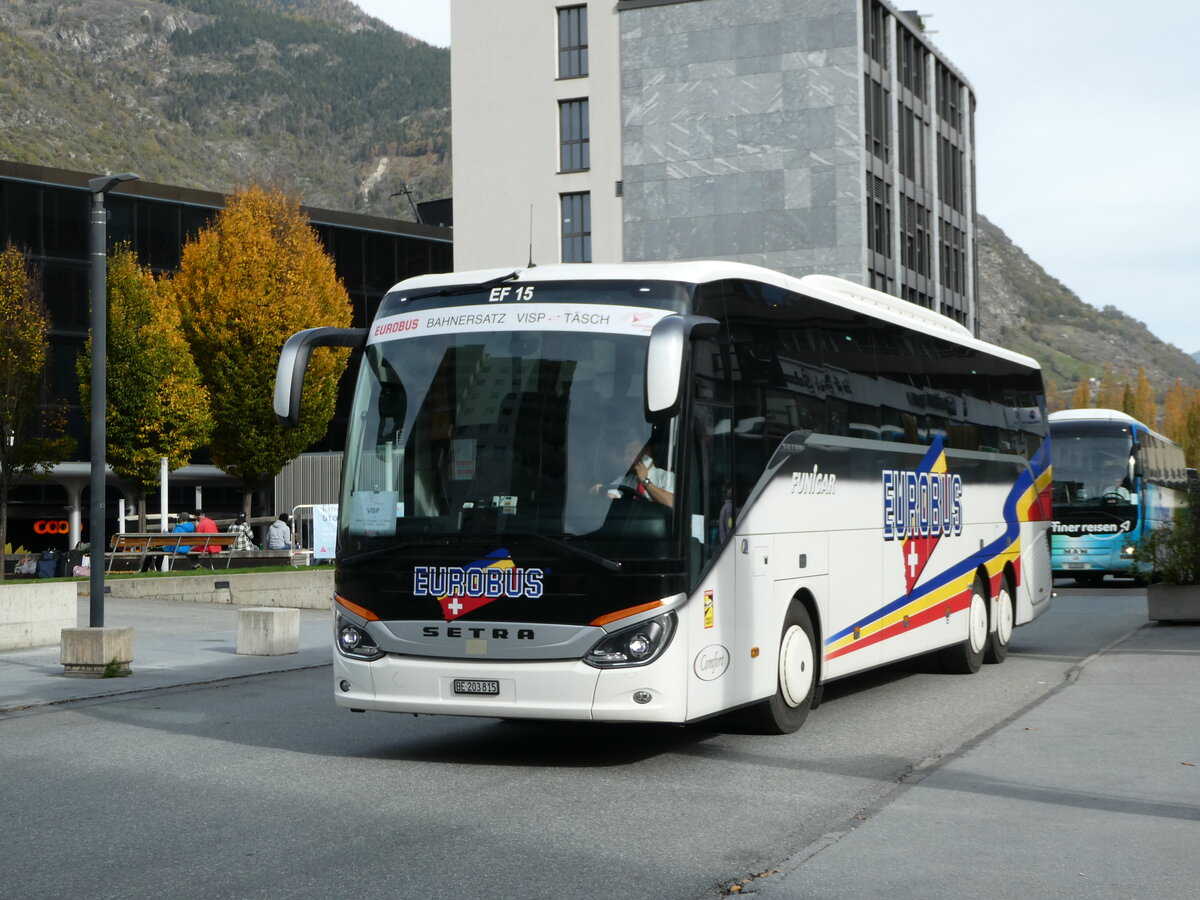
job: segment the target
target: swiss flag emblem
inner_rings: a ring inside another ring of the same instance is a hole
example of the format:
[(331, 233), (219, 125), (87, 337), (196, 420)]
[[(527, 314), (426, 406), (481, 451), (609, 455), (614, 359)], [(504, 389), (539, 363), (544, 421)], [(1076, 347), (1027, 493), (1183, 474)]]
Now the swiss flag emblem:
[[(907, 538), (902, 544), (906, 594), (911, 594), (922, 574), (941, 538), (941, 533), (935, 534), (919, 535)], [(922, 461), (918, 471), (941, 475), (948, 472), (943, 440), (938, 436)]]
[[(458, 594), (441, 595), (438, 599), (445, 621), (452, 621), (496, 600), (498, 596), (486, 596), (482, 591), (477, 595), (464, 593)], [(515, 566), (513, 561), (503, 549), (484, 558), (473, 562), (463, 568), (469, 572), (491, 569), (511, 569)]]
[(903, 545), (903, 549), (905, 569), (905, 589), (907, 594), (911, 594), (941, 537), (924, 536), (906, 540)]

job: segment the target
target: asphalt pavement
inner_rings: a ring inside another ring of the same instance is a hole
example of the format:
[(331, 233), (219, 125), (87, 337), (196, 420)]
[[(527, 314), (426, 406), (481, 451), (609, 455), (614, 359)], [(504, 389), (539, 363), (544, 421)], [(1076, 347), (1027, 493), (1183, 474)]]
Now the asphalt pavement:
[(737, 885), (740, 893), (775, 900), (888, 897), (892, 898), (1193, 898), (1200, 897), (1200, 624), (1146, 624), (1070, 668), (1063, 683), (1026, 709), (949, 756), (927, 762), (902, 781), (888, 798), (759, 878)]
[[(237, 607), (226, 604), (208, 604), (149, 599), (105, 598), (104, 619), (105, 626), (132, 626), (134, 647), (131, 673), (128, 677), (90, 678), (64, 675), (59, 645), (19, 650), (0, 651), (0, 716), (26, 709), (63, 703), (326, 665), (331, 663), (331, 615), (330, 611), (300, 609), (299, 653), (276, 656), (237, 655)], [(86, 594), (78, 600), (77, 626), (89, 626), (90, 602)]]
[[(1066, 679), (1041, 699), (947, 756), (923, 762), (884, 800), (768, 872), (734, 885), (731, 893), (783, 900), (823, 898), (1032, 897), (1200, 897), (1200, 625), (1147, 623), (1069, 668)], [(106, 601), (105, 624), (134, 626), (133, 674), (124, 678), (65, 677), (56, 647), (0, 652), (0, 718), (62, 704), (329, 664), (331, 652), (329, 612), (301, 609), (300, 652), (271, 658), (236, 654), (237, 610), (233, 606), (111, 598)], [(79, 625), (88, 625), (88, 600), (79, 602)]]

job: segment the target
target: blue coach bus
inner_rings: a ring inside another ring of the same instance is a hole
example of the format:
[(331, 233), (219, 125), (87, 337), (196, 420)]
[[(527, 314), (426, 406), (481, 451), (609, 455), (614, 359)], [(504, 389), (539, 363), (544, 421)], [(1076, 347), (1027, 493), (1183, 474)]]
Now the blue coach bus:
[(1107, 409), (1071, 409), (1050, 414), (1049, 419), (1053, 457), (1053, 484), (1052, 567), (1055, 577), (1073, 577), (1080, 585), (1098, 585), (1106, 575), (1136, 577), (1134, 549), (1144, 535), (1172, 519), (1175, 508), (1183, 503), (1188, 477), (1183, 450), (1177, 444), (1125, 413)]

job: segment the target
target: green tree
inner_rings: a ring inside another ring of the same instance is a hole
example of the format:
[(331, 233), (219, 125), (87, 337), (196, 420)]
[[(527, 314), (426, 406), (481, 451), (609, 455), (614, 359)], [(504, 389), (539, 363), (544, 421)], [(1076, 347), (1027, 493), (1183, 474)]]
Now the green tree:
[[(180, 313), (173, 303), (162, 298), (152, 273), (139, 265), (128, 245), (117, 247), (107, 264), (108, 319), (106, 361), (106, 399), (107, 458), (115, 473), (131, 487), (138, 517), (138, 530), (145, 531), (146, 496), (149, 488), (159, 480), (161, 457), (166, 457), (171, 471), (190, 463), (194, 450), (206, 444), (212, 429), (209, 398), (181, 328)], [(90, 408), (91, 338), (77, 364), (84, 408)]]
[(49, 349), (48, 333), (50, 324), (39, 281), (24, 255), (10, 243), (0, 255), (0, 580), (3, 576), (7, 538), (8, 500), (13, 484), (22, 478), (43, 475), (74, 451), (75, 441), (63, 434), (63, 419), (44, 404), (44, 371)]
[(254, 185), (232, 197), (215, 221), (185, 246), (179, 271), (172, 280), (172, 290), (183, 315), (184, 331), (211, 397), (214, 426), (211, 444), (213, 464), (243, 482), (245, 511), (249, 514), (251, 496), (291, 460), (325, 434), (334, 410), (338, 381), (345, 367), (348, 350), (323, 348), (314, 353), (307, 374), (301, 424), (296, 430), (281, 428), (271, 407), (278, 355), (286, 339), (297, 330), (324, 325), (347, 327), (351, 318), (350, 300), (317, 236), (302, 214), (298, 201)]

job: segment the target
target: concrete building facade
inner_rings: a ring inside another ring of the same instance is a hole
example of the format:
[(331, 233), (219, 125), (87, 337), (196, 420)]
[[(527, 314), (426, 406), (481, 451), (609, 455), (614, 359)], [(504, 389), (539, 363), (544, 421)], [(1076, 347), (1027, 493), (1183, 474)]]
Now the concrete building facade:
[[(456, 231), (455, 260), (457, 269), (523, 263), (532, 237), (533, 261), (620, 261), (719, 258), (755, 263), (795, 275), (829, 273), (884, 290), (976, 327), (973, 95), (967, 81), (926, 37), (917, 13), (900, 11), (884, 0), (632, 0), (572, 4), (550, 0), (509, 0), (503, 17), (482, 17), (479, 0), (452, 0)], [(580, 254), (579, 232), (586, 232), (590, 253)], [(577, 214), (586, 199), (587, 222)]]

